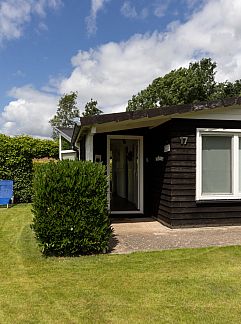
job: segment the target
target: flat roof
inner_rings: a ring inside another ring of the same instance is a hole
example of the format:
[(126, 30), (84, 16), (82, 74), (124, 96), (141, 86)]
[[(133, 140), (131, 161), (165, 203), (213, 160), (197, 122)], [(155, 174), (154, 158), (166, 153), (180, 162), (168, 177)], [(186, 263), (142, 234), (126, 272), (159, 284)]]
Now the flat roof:
[(207, 110), (210, 110), (232, 106), (241, 105), (241, 97), (233, 97), (220, 100), (200, 102), (191, 104), (176, 105), (166, 106), (158, 108), (141, 110), (122, 112), (117, 113), (103, 114), (94, 116), (84, 117), (80, 117), (80, 121), (81, 127), (114, 122), (121, 122), (129, 120), (136, 120), (146, 118), (152, 118), (160, 116), (164, 116), (179, 115), (191, 112), (195, 112)]

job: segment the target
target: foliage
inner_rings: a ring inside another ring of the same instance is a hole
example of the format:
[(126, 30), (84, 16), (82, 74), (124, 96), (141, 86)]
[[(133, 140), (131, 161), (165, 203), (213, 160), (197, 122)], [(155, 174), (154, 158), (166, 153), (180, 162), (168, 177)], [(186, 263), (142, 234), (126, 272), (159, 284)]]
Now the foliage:
[(104, 112), (100, 110), (97, 106), (98, 102), (91, 99), (92, 100), (85, 105), (85, 109), (83, 113), (82, 112), (83, 117), (98, 115), (102, 114)]
[(32, 158), (35, 158), (40, 159), (44, 157), (47, 157), (55, 159), (58, 158), (58, 151), (59, 149), (58, 142), (53, 140), (45, 139), (33, 138), (29, 136), (24, 136), (24, 138), (26, 138), (31, 148), (31, 152)]
[(107, 204), (107, 181), (105, 173), (105, 168), (103, 165), (85, 161), (65, 161), (67, 160), (56, 163), (51, 163), (37, 167), (34, 179), (34, 189), (33, 208), (34, 218), (32, 227), (45, 255), (70, 256), (103, 252), (108, 246), (109, 240), (111, 233)]
[(215, 91), (211, 98), (212, 99), (219, 99), (237, 96), (240, 96), (241, 92), (241, 80), (236, 80), (234, 83), (227, 81), (220, 83), (216, 84)]
[(154, 80), (148, 87), (132, 97), (132, 99), (128, 101), (127, 111), (139, 110), (155, 108), (163, 106), (182, 104), (186, 104), (216, 99), (220, 99), (228, 97), (241, 95), (241, 81), (239, 80), (235, 81), (235, 83), (228, 82), (220, 83), (215, 83), (215, 75), (216, 63), (209, 58), (205, 58), (200, 61), (192, 63), (190, 63), (188, 68), (182, 67)]
[(62, 135), (61, 142), (61, 149), (64, 150), (72, 150), (73, 146), (72, 146), (71, 142), (67, 141)]
[(16, 202), (30, 202), (32, 197), (32, 171), (33, 166), (32, 162), (33, 158), (49, 157), (56, 158), (58, 155), (58, 144), (51, 140), (44, 140), (33, 138), (29, 136), (23, 136), (11, 137), (1, 134), (0, 135), (0, 144), (1, 148), (0, 153), (0, 179), (10, 179), (14, 181), (14, 196)]
[[(77, 92), (71, 92), (70, 94), (66, 94), (60, 98), (56, 114), (49, 122), (50, 123), (52, 127), (70, 127), (74, 125), (75, 121), (75, 119), (80, 117), (79, 112), (79, 110), (76, 105), (77, 104), (76, 99), (77, 101)], [(58, 137), (55, 131), (53, 131), (53, 138), (54, 138)]]

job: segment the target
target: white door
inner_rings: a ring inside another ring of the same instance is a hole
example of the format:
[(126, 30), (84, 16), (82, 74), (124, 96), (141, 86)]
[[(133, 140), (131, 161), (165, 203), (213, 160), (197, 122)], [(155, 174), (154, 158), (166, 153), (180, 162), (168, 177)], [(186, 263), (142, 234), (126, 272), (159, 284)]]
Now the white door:
[(140, 136), (126, 136), (113, 135), (108, 136), (107, 155), (107, 169), (109, 181), (109, 198), (110, 208), (112, 213), (143, 213), (143, 138)]

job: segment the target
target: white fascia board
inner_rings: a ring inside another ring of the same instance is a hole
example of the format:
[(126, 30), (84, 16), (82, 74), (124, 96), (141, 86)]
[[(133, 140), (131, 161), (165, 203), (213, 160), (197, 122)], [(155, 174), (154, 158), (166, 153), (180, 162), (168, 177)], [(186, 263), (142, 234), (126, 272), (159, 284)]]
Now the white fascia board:
[(70, 137), (64, 133), (59, 129), (57, 128), (59, 127), (54, 127), (54, 128), (59, 134), (60, 135), (65, 138), (68, 142), (71, 142), (71, 137)]

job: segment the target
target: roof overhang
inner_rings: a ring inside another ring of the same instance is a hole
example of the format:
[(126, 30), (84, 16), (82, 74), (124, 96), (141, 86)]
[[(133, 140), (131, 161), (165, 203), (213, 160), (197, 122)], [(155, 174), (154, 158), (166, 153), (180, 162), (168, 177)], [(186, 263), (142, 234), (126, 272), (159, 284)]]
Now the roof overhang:
[(100, 133), (123, 130), (146, 127), (150, 128), (155, 127), (166, 122), (167, 121), (174, 118), (191, 118), (195, 116), (209, 113), (209, 111), (220, 110), (227, 110), (231, 108), (241, 108), (241, 97), (237, 97), (233, 98), (229, 98), (221, 100), (181, 105), (169, 106), (152, 109), (140, 110), (134, 111), (99, 115), (95, 116), (83, 117), (80, 118), (80, 125), (75, 125), (72, 140), (73, 143), (84, 135), (91, 131), (92, 127), (96, 128), (96, 133)]
[[(71, 142), (72, 134), (72, 132), (64, 132), (66, 131), (64, 130), (68, 128), (64, 128), (54, 126), (54, 128), (53, 126), (54, 130), (58, 133), (69, 142)], [(70, 129), (69, 127), (68, 130)]]

